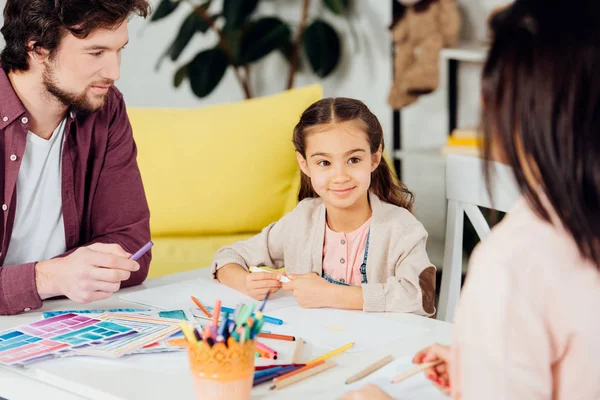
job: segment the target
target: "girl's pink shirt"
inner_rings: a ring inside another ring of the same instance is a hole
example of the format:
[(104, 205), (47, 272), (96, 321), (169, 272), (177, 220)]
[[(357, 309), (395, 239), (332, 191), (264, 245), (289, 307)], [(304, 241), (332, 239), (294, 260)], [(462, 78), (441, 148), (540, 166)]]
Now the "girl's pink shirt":
[(323, 272), (335, 280), (355, 286), (361, 285), (362, 279), (360, 268), (364, 258), (364, 252), (371, 223), (370, 217), (361, 227), (351, 233), (336, 232), (330, 229), (326, 222), (325, 227), (325, 237), (323, 247)]

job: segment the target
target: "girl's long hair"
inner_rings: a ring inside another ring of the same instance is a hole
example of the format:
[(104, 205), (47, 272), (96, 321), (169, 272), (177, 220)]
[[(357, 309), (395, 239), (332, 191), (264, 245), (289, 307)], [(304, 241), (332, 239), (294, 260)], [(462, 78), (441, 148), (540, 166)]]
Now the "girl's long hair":
[(513, 5), (496, 14), (490, 21), (493, 43), (484, 68), (482, 84), (485, 159), (493, 159), (492, 150), (511, 166), (521, 191), (538, 216), (551, 223), (550, 211), (544, 206), (543, 193), (578, 247), (582, 256), (600, 267), (600, 7), (597, 0), (581, 0), (570, 2), (555, 0), (516, 0)]

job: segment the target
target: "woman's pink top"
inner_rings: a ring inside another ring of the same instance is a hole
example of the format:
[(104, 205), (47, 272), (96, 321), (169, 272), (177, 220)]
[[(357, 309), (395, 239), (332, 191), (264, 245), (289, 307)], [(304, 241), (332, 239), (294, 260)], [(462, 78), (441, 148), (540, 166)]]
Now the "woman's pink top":
[(521, 200), (475, 251), (469, 266), (467, 281), (462, 292), (455, 325), (452, 368), (453, 398), (467, 400), (521, 399), (526, 400), (556, 399), (565, 400), (583, 400), (600, 399), (600, 272), (597, 266), (582, 258), (574, 240), (564, 229), (553, 212), (554, 224), (546, 223), (534, 213), (525, 200)]

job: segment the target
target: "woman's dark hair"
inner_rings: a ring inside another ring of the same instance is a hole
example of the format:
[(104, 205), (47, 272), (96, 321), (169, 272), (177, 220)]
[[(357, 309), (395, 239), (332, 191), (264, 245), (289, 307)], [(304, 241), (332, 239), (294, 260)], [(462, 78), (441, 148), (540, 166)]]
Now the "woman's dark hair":
[[(294, 130), (293, 141), (296, 150), (306, 159), (306, 137), (310, 134), (311, 128), (320, 125), (332, 124), (355, 120), (363, 123), (372, 154), (376, 153), (380, 146), (384, 149), (383, 131), (381, 125), (376, 117), (363, 102), (353, 99), (340, 97), (323, 99), (312, 104), (302, 115)], [(399, 182), (384, 158), (382, 157), (379, 166), (372, 172), (370, 190), (384, 201), (412, 211), (414, 196), (403, 183)], [(309, 177), (302, 173), (298, 201), (308, 198), (319, 197), (313, 188)]]
[(551, 222), (551, 214), (542, 192), (576, 243), (583, 257), (600, 266), (600, 11), (598, 0), (581, 0), (570, 2), (555, 0), (516, 0), (514, 4), (496, 14), (490, 21), (493, 43), (484, 68), (482, 84), (485, 159), (492, 160), (492, 151), (513, 169), (517, 183), (528, 202), (543, 221)]
[[(4, 37), (6, 46), (0, 55), (0, 61), (5, 71), (25, 71), (29, 69), (28, 60), (28, 52), (37, 48), (43, 48), (49, 51), (51, 58), (59, 46), (62, 39), (69, 31), (78, 38), (85, 38), (93, 31), (99, 28), (111, 28), (119, 25), (134, 13), (146, 18), (150, 13), (150, 6), (147, 0), (8, 0), (4, 9), (4, 25), (0, 31)], [(28, 48), (28, 42), (35, 42), (34, 49)]]

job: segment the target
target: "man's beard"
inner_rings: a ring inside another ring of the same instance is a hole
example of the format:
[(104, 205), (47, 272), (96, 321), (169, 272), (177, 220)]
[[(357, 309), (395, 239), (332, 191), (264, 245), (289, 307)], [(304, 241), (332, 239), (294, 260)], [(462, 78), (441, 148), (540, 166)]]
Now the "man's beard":
[[(78, 94), (71, 93), (59, 87), (56, 81), (54, 68), (48, 64), (46, 64), (46, 68), (43, 74), (43, 84), (46, 91), (64, 105), (68, 107), (75, 112), (79, 111), (92, 113), (98, 111), (104, 106), (106, 99), (106, 95), (101, 96), (101, 101), (97, 103), (92, 103), (88, 98), (87, 94), (92, 85), (88, 86), (82, 93)], [(101, 85), (110, 85), (114, 82), (106, 82)]]

